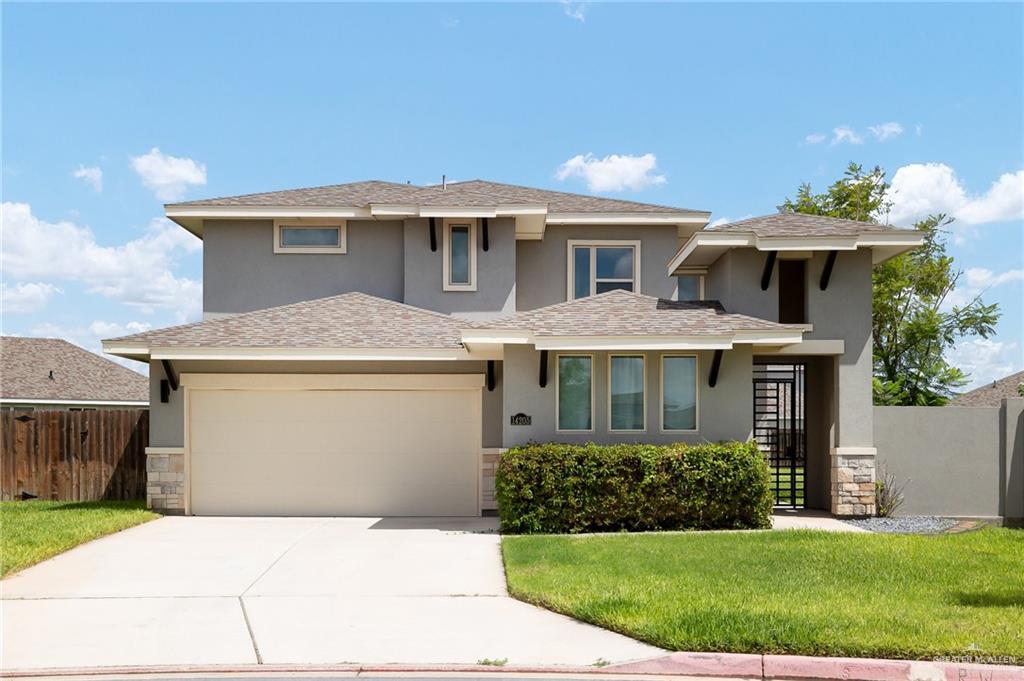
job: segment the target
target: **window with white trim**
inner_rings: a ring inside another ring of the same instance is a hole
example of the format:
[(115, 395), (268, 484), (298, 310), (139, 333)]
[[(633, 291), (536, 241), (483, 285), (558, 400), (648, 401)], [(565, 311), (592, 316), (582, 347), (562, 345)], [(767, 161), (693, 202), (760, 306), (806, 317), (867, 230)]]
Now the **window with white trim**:
[(443, 291), (476, 291), (476, 219), (445, 219), (443, 229)]
[(568, 273), (567, 300), (575, 299), (619, 289), (640, 292), (639, 272), (640, 268), (640, 241), (582, 241), (568, 240)]
[(677, 290), (676, 301), (688, 301), (703, 300), (705, 297), (705, 277), (701, 274), (684, 274), (676, 276), (677, 286)]
[(645, 396), (646, 388), (645, 359), (643, 355), (620, 355), (610, 354), (609, 359), (609, 431), (628, 431), (633, 432), (645, 430)]
[(327, 254), (345, 254), (347, 247), (347, 224), (343, 221), (312, 221), (306, 220), (300, 221), (274, 220), (274, 253)]
[(661, 427), (663, 431), (692, 432), (697, 430), (698, 415), (697, 360), (696, 355), (663, 355), (661, 370)]
[(589, 355), (557, 355), (557, 368), (558, 372), (556, 386), (557, 422), (556, 427), (558, 431), (593, 431), (593, 357)]

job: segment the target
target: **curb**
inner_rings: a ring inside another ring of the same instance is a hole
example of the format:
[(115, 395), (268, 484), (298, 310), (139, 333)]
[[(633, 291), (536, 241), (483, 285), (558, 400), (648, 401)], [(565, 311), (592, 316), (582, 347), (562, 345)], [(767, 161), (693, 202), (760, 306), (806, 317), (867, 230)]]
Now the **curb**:
[(45, 668), (2, 671), (5, 678), (32, 678), (66, 676), (122, 676), (141, 675), (254, 674), (335, 673), (357, 675), (379, 673), (511, 674), (535, 674), (596, 677), (614, 675), (645, 676), (668, 676), (803, 681), (1024, 681), (1024, 666), (947, 662), (718, 653), (678, 652), (650, 659), (609, 665), (604, 667), (552, 666), (505, 666), (444, 664), (426, 665), (392, 664), (368, 665), (351, 664), (331, 665), (311, 665), (269, 664), (94, 667), (84, 668)]

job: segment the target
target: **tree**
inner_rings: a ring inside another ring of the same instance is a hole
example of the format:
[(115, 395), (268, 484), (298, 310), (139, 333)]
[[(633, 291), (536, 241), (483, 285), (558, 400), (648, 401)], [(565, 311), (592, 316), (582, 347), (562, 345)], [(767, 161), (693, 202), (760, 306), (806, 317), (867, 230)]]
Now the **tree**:
[[(951, 218), (939, 213), (920, 221), (913, 226), (924, 234), (924, 243), (920, 248), (891, 259), (875, 267), (873, 274), (873, 383), (875, 403), (885, 405), (944, 405), (967, 381), (965, 373), (947, 362), (944, 355), (962, 337), (975, 335), (986, 338), (993, 333), (1000, 315), (997, 304), (986, 305), (979, 296), (962, 305), (947, 306), (946, 300), (955, 288), (962, 274), (945, 250), (946, 233), (943, 228), (953, 222)], [(801, 185), (794, 200), (786, 199), (779, 210), (872, 222), (884, 221), (890, 207), (884, 170), (877, 166), (866, 173), (861, 165), (851, 163), (841, 178), (828, 187), (824, 193), (814, 194), (809, 184)]]

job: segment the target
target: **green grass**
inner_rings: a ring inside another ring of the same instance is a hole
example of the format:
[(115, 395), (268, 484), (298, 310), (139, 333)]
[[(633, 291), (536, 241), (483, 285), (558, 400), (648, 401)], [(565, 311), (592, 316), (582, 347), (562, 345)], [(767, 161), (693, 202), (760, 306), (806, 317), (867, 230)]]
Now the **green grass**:
[(88, 541), (153, 519), (159, 515), (146, 510), (143, 502), (120, 502), (110, 501), (88, 502), (56, 502), (35, 500), (0, 502), (0, 576), (25, 568)]
[(992, 528), (970, 533), (933, 536), (909, 536), (792, 531), (756, 533), (661, 533), (582, 536), (505, 536), (502, 543), (509, 588), (515, 597), (668, 649), (683, 650), (925, 659), (963, 653), (1024, 656), (1024, 531)]

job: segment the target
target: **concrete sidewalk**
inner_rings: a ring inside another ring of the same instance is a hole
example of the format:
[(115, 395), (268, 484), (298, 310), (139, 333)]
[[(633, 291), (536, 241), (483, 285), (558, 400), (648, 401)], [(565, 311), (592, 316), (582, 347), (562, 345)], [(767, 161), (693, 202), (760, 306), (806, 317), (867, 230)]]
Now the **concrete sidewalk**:
[(362, 663), (475, 664), (486, 658), (522, 665), (543, 664), (589, 666), (600, 660), (616, 662), (649, 658), (664, 651), (507, 597), (495, 519), (241, 518), (167, 517), (91, 542), (2, 581), (3, 670), (63, 667)]

